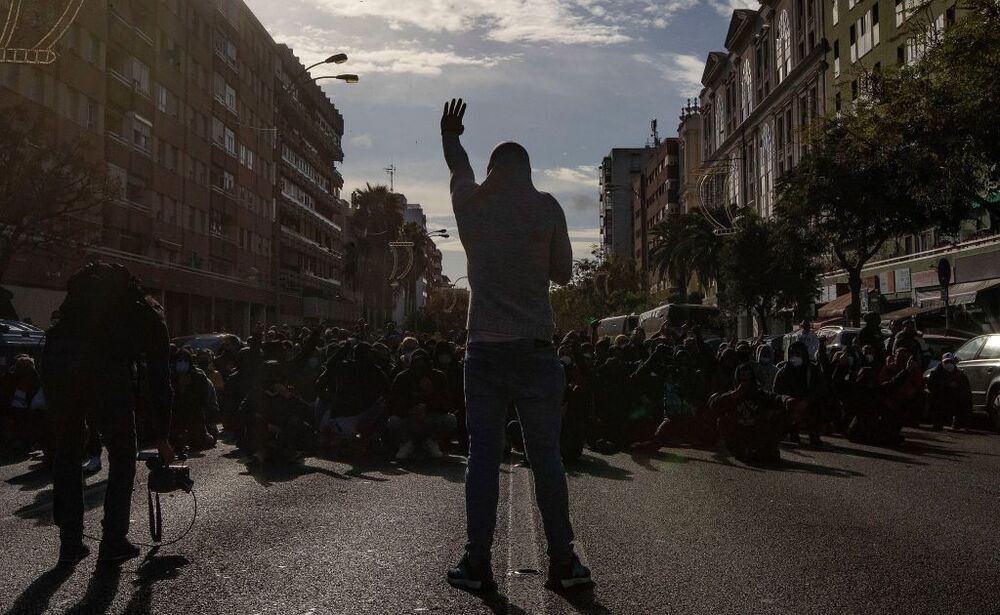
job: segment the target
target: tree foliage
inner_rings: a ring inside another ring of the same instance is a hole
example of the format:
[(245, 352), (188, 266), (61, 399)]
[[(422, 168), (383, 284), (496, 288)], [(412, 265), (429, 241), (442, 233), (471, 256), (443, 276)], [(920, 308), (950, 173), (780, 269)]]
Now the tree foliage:
[(682, 301), (686, 299), (685, 295), (693, 274), (697, 276), (702, 287), (710, 286), (718, 277), (720, 256), (722, 245), (720, 238), (714, 234), (712, 225), (699, 213), (687, 213), (679, 215), (670, 215), (649, 230), (654, 242), (650, 251), (650, 263), (653, 270), (681, 289)]
[(398, 195), (391, 193), (387, 186), (366, 184), (366, 188), (355, 190), (352, 194), (352, 217), (351, 221), (352, 239), (345, 249), (344, 268), (345, 279), (361, 297), (363, 311), (369, 322), (381, 322), (389, 318), (392, 307), (392, 296), (389, 277), (392, 273), (392, 262), (389, 242), (396, 240), (403, 224), (402, 203)]
[(574, 264), (573, 276), (569, 284), (554, 289), (550, 294), (556, 327), (561, 331), (578, 330), (589, 330), (590, 323), (605, 317), (638, 313), (649, 308), (651, 302), (646, 281), (631, 259), (614, 257), (595, 249), (591, 258), (578, 259)]
[(118, 181), (108, 176), (106, 165), (87, 158), (88, 144), (83, 140), (65, 141), (55, 140), (55, 128), (41, 118), (32, 118), (24, 109), (15, 107), (0, 114), (0, 229), (0, 281), (4, 276), (15, 254), (32, 251), (50, 251), (73, 246), (87, 224), (86, 217), (120, 197), (122, 187)]

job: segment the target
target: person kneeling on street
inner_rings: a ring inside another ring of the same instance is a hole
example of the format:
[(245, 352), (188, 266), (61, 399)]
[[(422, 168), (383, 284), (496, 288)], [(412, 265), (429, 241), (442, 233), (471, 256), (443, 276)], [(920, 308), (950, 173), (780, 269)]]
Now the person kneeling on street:
[(457, 429), (457, 419), (447, 411), (448, 387), (446, 376), (442, 372), (432, 368), (429, 354), (425, 350), (419, 349), (413, 352), (409, 360), (409, 367), (398, 374), (392, 384), (389, 397), (389, 407), (388, 432), (400, 444), (396, 457), (400, 461), (411, 458), (420, 444), (430, 458), (439, 458), (443, 456), (439, 442)]
[(939, 432), (947, 421), (956, 430), (967, 428), (972, 411), (972, 397), (970, 381), (964, 373), (958, 369), (956, 357), (951, 353), (945, 353), (938, 365), (927, 374), (926, 380), (928, 413), (934, 429)]
[(775, 462), (780, 460), (779, 443), (788, 431), (792, 416), (801, 410), (802, 403), (793, 397), (766, 392), (759, 387), (754, 376), (754, 370), (750, 364), (745, 363), (736, 368), (734, 390), (716, 396), (711, 402), (713, 410), (720, 415), (718, 422), (720, 433), (727, 448), (736, 458), (746, 462)]
[(277, 361), (271, 360), (263, 364), (262, 372), (263, 388), (252, 414), (254, 452), (263, 465), (282, 460), (293, 461), (301, 457), (302, 452), (310, 450), (314, 445), (316, 433), (312, 423), (314, 410), (312, 406), (299, 397), (293, 388), (288, 386), (282, 366)]
[(193, 364), (191, 354), (183, 349), (177, 352), (174, 359), (172, 374), (172, 383), (174, 390), (173, 421), (171, 427), (171, 442), (176, 447), (188, 448), (192, 450), (202, 450), (213, 447), (216, 441), (207, 427), (210, 420), (214, 421), (218, 413), (218, 406), (215, 388), (205, 373)]

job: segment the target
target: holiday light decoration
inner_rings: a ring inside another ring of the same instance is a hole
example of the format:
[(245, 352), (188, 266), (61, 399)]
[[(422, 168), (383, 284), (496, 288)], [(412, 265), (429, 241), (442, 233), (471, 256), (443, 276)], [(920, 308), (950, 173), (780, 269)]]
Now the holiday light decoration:
[(75, 20), (85, 0), (6, 0), (6, 3), (0, 0), (0, 16), (4, 15), (2, 10), (5, 4), (7, 9), (0, 37), (0, 63), (43, 65), (52, 64), (59, 56), (53, 49)]

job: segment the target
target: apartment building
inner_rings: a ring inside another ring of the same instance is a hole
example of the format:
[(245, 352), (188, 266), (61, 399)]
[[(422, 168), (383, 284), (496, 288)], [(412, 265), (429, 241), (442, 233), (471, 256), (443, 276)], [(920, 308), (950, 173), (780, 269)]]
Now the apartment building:
[(654, 290), (659, 290), (660, 282), (659, 277), (650, 269), (649, 256), (651, 245), (651, 229), (669, 215), (676, 215), (680, 214), (679, 191), (679, 138), (668, 138), (658, 142), (654, 142), (645, 165), (639, 177), (634, 180), (632, 198), (632, 222), (634, 238), (634, 257), (637, 268), (645, 274)]
[[(84, 138), (91, 156), (104, 162), (123, 187), (119, 200), (99, 211), (91, 212), (73, 222), (87, 229), (85, 244), (52, 258), (32, 254), (18, 256), (3, 284), (13, 291), (17, 311), (44, 326), (63, 297), (67, 277), (86, 261), (98, 259), (125, 264), (165, 305), (171, 331), (177, 334), (218, 330), (248, 332), (253, 322), (277, 319), (281, 304), (292, 321), (306, 320), (305, 306), (288, 305), (278, 288), (276, 236), (287, 241), (286, 233), (276, 233), (277, 177), (291, 177), (295, 166), (280, 157), (279, 143), (296, 143), (277, 121), (276, 106), (281, 104), (285, 123), (299, 121), (286, 111), (289, 97), (275, 94), (287, 58), (249, 9), (240, 0), (94, 0), (85, 4), (54, 50), (57, 56), (52, 64), (0, 63), (0, 107), (20, 107), (53, 120), (58, 139)], [(327, 116), (332, 137), (314, 140), (325, 156), (316, 166), (330, 183), (331, 204), (342, 183), (331, 162), (342, 159), (339, 143), (344, 123), (328, 100), (317, 118)], [(290, 227), (335, 250), (336, 205), (330, 204), (331, 213), (329, 242), (304, 226)], [(302, 295), (333, 298), (335, 283), (302, 284)], [(308, 270), (332, 280), (330, 263)]]
[(599, 198), (600, 244), (606, 255), (624, 258), (634, 258), (633, 216), (632, 207), (634, 184), (642, 174), (643, 169), (651, 154), (651, 148), (613, 148), (602, 161), (599, 171)]

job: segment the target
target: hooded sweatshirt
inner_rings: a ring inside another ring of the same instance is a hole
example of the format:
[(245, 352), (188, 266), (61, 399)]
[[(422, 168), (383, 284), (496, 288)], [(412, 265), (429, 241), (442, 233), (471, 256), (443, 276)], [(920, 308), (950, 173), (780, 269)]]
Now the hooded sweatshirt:
[(553, 316), (549, 296), (549, 282), (568, 284), (572, 273), (572, 252), (563, 210), (554, 197), (535, 188), (531, 179), (531, 168), (527, 152), (517, 143), (503, 142), (492, 151), (485, 181), (477, 184), (467, 155), (456, 134), (443, 134), (444, 156), (451, 172), (451, 194), (459, 235), (468, 259), (468, 272), (471, 294), (467, 324), (470, 342), (510, 339), (551, 340), (554, 332)]

